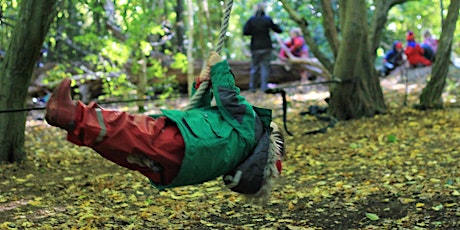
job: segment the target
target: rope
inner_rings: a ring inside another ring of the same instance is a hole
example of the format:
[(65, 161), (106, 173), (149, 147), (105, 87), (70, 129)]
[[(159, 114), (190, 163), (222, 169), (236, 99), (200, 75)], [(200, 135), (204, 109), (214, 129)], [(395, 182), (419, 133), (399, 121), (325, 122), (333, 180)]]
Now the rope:
[[(141, 102), (149, 101), (153, 101), (158, 99), (158, 97), (156, 96), (150, 96), (144, 99), (134, 99), (126, 100), (106, 101), (97, 101), (97, 104), (102, 105), (108, 104), (127, 103), (136, 102), (143, 101)], [(36, 110), (45, 110), (46, 108), (46, 106), (43, 106), (39, 107), (31, 107), (27, 108), (11, 109), (0, 110), (0, 113), (7, 113), (24, 112)]]
[[(215, 52), (219, 53), (221, 52), (224, 45), (225, 39), (226, 34), (228, 29), (230, 15), (233, 4), (233, 0), (228, 0), (226, 4), (226, 6), (223, 19), (222, 18), (221, 30), (220, 30)], [(204, 94), (208, 91), (209, 81), (203, 81), (205, 82), (201, 82), (199, 87), (195, 93), (192, 97), (189, 104), (185, 107), (185, 110), (189, 110), (196, 107), (196, 106)]]

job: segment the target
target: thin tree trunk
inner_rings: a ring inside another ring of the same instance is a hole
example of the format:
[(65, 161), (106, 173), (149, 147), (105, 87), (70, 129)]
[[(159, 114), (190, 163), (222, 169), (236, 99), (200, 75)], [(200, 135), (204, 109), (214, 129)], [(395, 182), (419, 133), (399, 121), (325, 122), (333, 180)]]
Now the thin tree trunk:
[(207, 46), (207, 39), (210, 35), (205, 33), (207, 25), (206, 21), (207, 21), (205, 12), (204, 10), (203, 1), (200, 1), (196, 4), (198, 5), (197, 22), (197, 28), (200, 32), (196, 34), (196, 41), (197, 43), (196, 48), (194, 53), (195, 57), (199, 57), (197, 58), (203, 57), (206, 52)]
[(187, 88), (190, 95), (191, 93), (191, 88), (194, 81), (194, 66), (193, 68), (194, 63), (193, 48), (194, 29), (193, 12), (193, 1), (191, 0), (187, 0), (188, 24), (188, 29), (187, 27), (188, 32), (188, 36), (187, 55), (188, 66), (187, 77), (188, 86)]
[(177, 51), (183, 53), (184, 51), (184, 18), (183, 14), (184, 8), (183, 4), (184, 0), (177, 0), (176, 11), (176, 20), (175, 24), (176, 36), (177, 45), (176, 43)]
[[(142, 58), (139, 62), (141, 67), (140, 70), (138, 74), (138, 80), (136, 90), (137, 88), (137, 97), (138, 99), (142, 99), (144, 98), (146, 94), (147, 78), (147, 59), (144, 54), (143, 56), (142, 54)], [(142, 113), (146, 111), (145, 106), (145, 102), (143, 101), (138, 101), (137, 104), (139, 113)]]
[(338, 33), (335, 25), (334, 14), (332, 7), (332, 4), (330, 0), (320, 0), (321, 4), (323, 16), (323, 26), (325, 29), (325, 34), (326, 38), (328, 41), (334, 55), (334, 59), (335, 57), (336, 59), (339, 47)]
[(455, 31), (458, 18), (459, 14), (459, 10), (460, 0), (451, 0), (451, 4), (449, 5), (448, 12), (445, 22), (442, 27), (442, 31), (438, 48), (436, 55), (436, 61), (433, 66), (432, 71), (432, 75), (431, 79), (423, 90), (420, 99), (420, 109), (437, 108), (442, 108), (443, 104), (442, 93), (444, 89), (447, 75), (449, 70), (450, 60), (450, 55), (452, 50), (453, 36)]
[[(31, 1), (21, 1), (18, 20), (14, 29), (7, 51), (0, 77), (0, 109), (13, 109), (24, 108), (28, 85), (29, 85), (32, 73), (45, 37), (56, 12), (55, 5), (57, 0), (35, 0)], [(24, 142), (26, 116), (24, 112), (18, 113), (0, 113), (0, 162), (19, 162), (25, 159)]]

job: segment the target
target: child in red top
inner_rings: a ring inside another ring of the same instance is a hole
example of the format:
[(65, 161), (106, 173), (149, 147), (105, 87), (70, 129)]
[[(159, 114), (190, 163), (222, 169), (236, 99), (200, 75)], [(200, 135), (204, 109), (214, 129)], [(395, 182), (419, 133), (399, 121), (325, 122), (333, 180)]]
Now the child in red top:
[(409, 31), (406, 38), (407, 42), (407, 45), (404, 51), (407, 57), (407, 59), (411, 66), (415, 67), (422, 66), (429, 66), (431, 65), (431, 61), (424, 57), (424, 50), (419, 44), (415, 42), (415, 37), (413, 32)]
[[(303, 37), (300, 29), (298, 28), (294, 28), (290, 30), (290, 40), (286, 42), (284, 42), (284, 44), (290, 51), (294, 56), (304, 58), (308, 58), (309, 56), (308, 48)], [(287, 55), (285, 50), (281, 49), (279, 54), (279, 58), (284, 61), (288, 60), (288, 55)], [(307, 71), (305, 70), (301, 70), (300, 72), (301, 80), (303, 80), (307, 79)]]

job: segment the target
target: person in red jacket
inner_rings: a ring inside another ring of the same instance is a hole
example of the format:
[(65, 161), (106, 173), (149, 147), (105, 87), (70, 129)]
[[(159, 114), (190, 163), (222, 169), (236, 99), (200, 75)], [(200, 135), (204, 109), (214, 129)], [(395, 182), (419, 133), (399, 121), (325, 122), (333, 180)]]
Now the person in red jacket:
[(406, 36), (407, 44), (405, 49), (404, 52), (406, 54), (408, 62), (412, 67), (429, 66), (432, 64), (431, 61), (424, 57), (424, 50), (415, 40), (415, 36), (413, 32), (409, 31)]
[[(309, 58), (309, 51), (305, 41), (299, 28), (294, 28), (290, 30), (290, 40), (283, 43), (295, 57), (305, 58)], [(282, 61), (286, 61), (289, 58), (286, 52), (287, 51), (282, 48), (280, 50), (279, 57)], [(301, 81), (305, 81), (307, 78), (308, 74), (306, 70), (300, 70)]]

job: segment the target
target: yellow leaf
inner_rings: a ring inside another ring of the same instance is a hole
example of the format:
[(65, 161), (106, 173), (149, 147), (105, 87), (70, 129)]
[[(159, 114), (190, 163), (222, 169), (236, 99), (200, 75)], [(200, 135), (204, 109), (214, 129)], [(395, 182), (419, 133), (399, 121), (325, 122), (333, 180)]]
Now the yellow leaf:
[(72, 181), (75, 179), (72, 177), (64, 177), (63, 180), (66, 181)]
[(27, 179), (17, 178), (14, 180), (18, 183), (23, 183), (27, 181)]
[(295, 205), (291, 202), (289, 202), (288, 206), (288, 210), (294, 210), (295, 209)]
[(418, 208), (425, 206), (425, 204), (423, 203), (416, 203), (415, 207), (416, 206)]
[(452, 207), (457, 206), (457, 203), (447, 203), (443, 206), (448, 207)]
[(39, 200), (34, 200), (36, 201), (30, 201), (27, 203), (33, 206), (38, 206), (42, 204)]
[(400, 201), (401, 203), (406, 204), (411, 203), (417, 201), (415, 199), (411, 198), (401, 198)]

